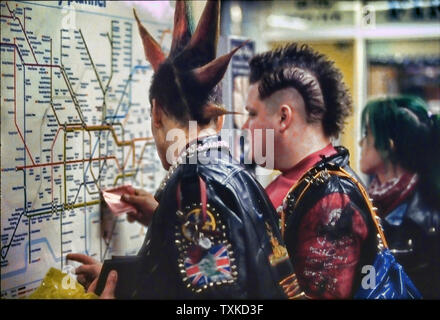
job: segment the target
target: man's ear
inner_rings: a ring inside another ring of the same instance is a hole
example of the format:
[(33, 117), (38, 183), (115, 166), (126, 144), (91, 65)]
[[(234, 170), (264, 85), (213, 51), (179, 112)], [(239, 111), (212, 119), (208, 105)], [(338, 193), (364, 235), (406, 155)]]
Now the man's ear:
[(280, 106), (279, 111), (279, 129), (281, 133), (285, 132), (290, 126), (293, 120), (294, 115), (292, 109), (289, 105), (285, 104), (284, 104)]
[(154, 126), (158, 128), (162, 127), (163, 123), (162, 122), (162, 118), (163, 112), (156, 100), (157, 99), (152, 99), (152, 118), (151, 120)]

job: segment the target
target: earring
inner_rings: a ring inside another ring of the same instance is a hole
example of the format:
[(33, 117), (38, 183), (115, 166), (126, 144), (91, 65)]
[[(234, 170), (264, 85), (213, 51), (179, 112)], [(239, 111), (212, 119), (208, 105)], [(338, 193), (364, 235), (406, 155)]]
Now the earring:
[(394, 141), (393, 141), (390, 137), (389, 142), (390, 149), (394, 151), (395, 147)]

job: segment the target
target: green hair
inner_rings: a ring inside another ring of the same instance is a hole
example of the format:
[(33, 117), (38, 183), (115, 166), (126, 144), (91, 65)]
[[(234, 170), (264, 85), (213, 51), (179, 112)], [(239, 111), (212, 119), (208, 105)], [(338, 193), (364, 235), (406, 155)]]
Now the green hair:
[(368, 102), (362, 113), (361, 124), (364, 133), (368, 127), (371, 131), (375, 140), (375, 147), (381, 155), (384, 161), (399, 165), (407, 171), (417, 173), (420, 178), (420, 185), (422, 192), (430, 201), (440, 206), (440, 116), (430, 114), (427, 105), (421, 98), (407, 95), (397, 97), (378, 99)]

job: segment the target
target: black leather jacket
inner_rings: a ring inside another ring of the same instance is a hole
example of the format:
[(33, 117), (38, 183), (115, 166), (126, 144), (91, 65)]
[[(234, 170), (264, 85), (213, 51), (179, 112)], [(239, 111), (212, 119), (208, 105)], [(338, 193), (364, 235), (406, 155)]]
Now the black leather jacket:
[[(293, 271), (288, 258), (279, 264), (269, 262), (274, 253), (274, 243), (282, 243), (278, 228), (275, 210), (262, 187), (243, 167), (232, 158), (227, 148), (221, 148), (217, 146), (198, 154), (199, 163), (179, 165), (162, 191), (156, 195), (159, 204), (147, 233), (144, 244), (139, 254), (143, 261), (137, 288), (132, 297), (146, 299), (282, 299), (287, 296), (278, 283)], [(194, 230), (193, 223), (202, 217), (194, 213), (201, 209), (201, 188), (199, 177), (206, 183), (208, 219), (203, 228), (206, 237), (210, 237), (211, 249), (204, 250), (195, 242), (187, 238)], [(203, 138), (196, 143), (200, 146), (219, 141), (218, 135)], [(179, 206), (177, 199), (179, 195), (183, 215), (178, 212)], [(218, 258), (214, 264), (208, 264)], [(188, 163), (192, 163), (187, 156)], [(204, 164), (209, 159), (210, 163)]]
[(421, 196), (420, 192), (417, 190), (383, 219), (383, 225), (388, 244), (391, 251), (402, 265), (414, 284), (421, 293), (424, 299), (440, 299), (440, 214), (439, 210), (428, 206)]

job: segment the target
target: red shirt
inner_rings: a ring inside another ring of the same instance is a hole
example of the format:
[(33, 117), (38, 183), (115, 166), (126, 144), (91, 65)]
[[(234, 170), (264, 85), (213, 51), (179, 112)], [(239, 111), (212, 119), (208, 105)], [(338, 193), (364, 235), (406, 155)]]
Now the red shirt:
[(309, 155), (298, 163), (293, 167), (289, 170), (285, 171), (280, 175), (266, 187), (266, 191), (276, 210), (282, 203), (290, 188), (310, 169), (317, 163), (321, 160), (321, 156), (325, 156), (328, 157), (337, 153), (336, 149), (329, 143), (326, 147)]

